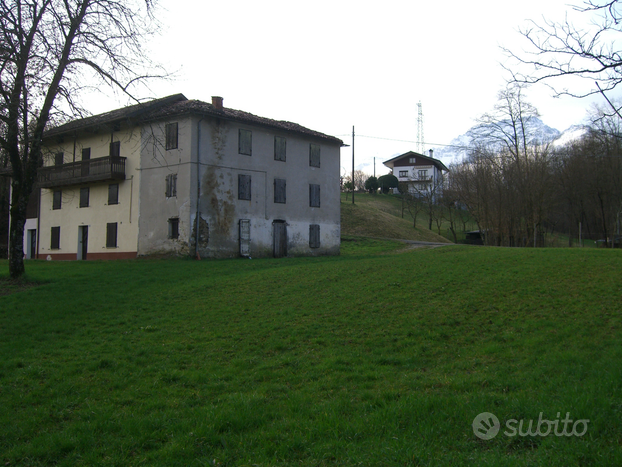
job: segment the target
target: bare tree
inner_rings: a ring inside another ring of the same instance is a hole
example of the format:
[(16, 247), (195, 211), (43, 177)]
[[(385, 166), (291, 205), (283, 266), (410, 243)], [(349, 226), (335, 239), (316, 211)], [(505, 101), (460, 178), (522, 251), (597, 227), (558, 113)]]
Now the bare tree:
[(489, 244), (510, 245), (525, 244), (541, 235), (553, 203), (552, 160), (548, 141), (539, 141), (533, 130), (538, 111), (524, 100), (521, 87), (511, 86), (499, 94), (499, 100), (492, 113), (483, 116), (478, 127), (474, 131), (476, 138), (468, 159), (452, 169), (452, 186), (461, 204), (467, 207), (480, 228), (486, 231), (485, 241)]
[[(530, 66), (531, 72), (523, 73), (510, 70), (514, 82), (529, 84), (543, 82), (551, 88), (556, 96), (565, 95), (581, 98), (595, 94), (602, 94), (612, 108), (608, 115), (615, 114), (622, 118), (620, 107), (613, 104), (605, 94), (614, 89), (622, 82), (622, 57), (616, 44), (622, 32), (622, 14), (618, 0), (608, 1), (599, 5), (593, 0), (587, 0), (580, 6), (574, 6), (574, 10), (589, 16), (592, 20), (590, 27), (586, 29), (577, 27), (566, 20), (559, 22), (544, 20), (544, 25), (532, 21), (519, 32), (527, 39), (529, 48), (526, 52), (519, 53), (505, 48), (505, 52), (522, 64)], [(564, 87), (569, 82), (562, 77), (576, 78), (579, 82), (573, 91)], [(584, 83), (588, 85), (579, 89)]]
[(142, 45), (154, 26), (153, 10), (155, 0), (3, 0), (0, 4), (0, 146), (5, 166), (11, 177), (12, 201), (10, 210), (11, 222), (9, 238), (9, 268), (11, 277), (16, 278), (24, 274), (23, 251), (23, 235), (27, 204), (36, 180), (37, 169), (42, 163), (42, 143), (44, 132), (50, 122), (61, 122), (71, 115), (83, 115), (85, 110), (80, 106), (80, 96), (85, 91), (97, 88), (102, 84), (119, 89), (133, 100), (138, 84), (151, 77), (163, 75), (159, 69), (151, 67), (142, 51)]
[[(370, 176), (361, 170), (354, 170), (354, 187), (355, 191), (365, 191), (365, 182)], [(352, 183), (352, 173), (344, 178), (344, 183)]]

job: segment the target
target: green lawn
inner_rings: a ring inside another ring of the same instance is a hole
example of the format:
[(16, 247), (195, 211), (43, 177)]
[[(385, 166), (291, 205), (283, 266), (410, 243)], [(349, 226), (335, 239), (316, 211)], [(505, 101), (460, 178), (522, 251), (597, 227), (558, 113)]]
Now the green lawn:
[[(181, 259), (102, 262), (27, 262), (28, 283), (8, 283), (8, 262), (0, 262), (0, 301), (0, 463), (5, 466), (180, 465), (184, 466), (365, 465), (426, 466), (430, 465), (622, 466), (622, 251), (590, 249), (514, 249), (452, 246), (403, 252), (403, 245), (351, 237), (344, 241), (340, 257), (201, 261)], [(584, 436), (507, 436), (507, 420), (537, 421), (540, 414), (547, 420), (578, 419), (589, 420)], [(492, 412), (501, 420), (501, 432), (491, 440), (481, 440), (473, 434), (472, 421), (481, 412)]]

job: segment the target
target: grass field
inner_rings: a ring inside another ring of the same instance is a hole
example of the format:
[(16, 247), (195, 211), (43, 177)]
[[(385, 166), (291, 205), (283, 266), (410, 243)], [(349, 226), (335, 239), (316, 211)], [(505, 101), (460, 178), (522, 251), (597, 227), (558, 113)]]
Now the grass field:
[(430, 231), (427, 227), (425, 215), (420, 213), (417, 220), (417, 228), (414, 228), (412, 217), (406, 212), (401, 218), (401, 199), (391, 195), (373, 195), (366, 193), (356, 193), (354, 205), (351, 201), (351, 194), (341, 193), (341, 214), (342, 234), (347, 235), (401, 239), (431, 242), (449, 242), (448, 239), (438, 234), (436, 230)]
[[(0, 262), (0, 336), (0, 463), (5, 466), (146, 465), (220, 466), (327, 465), (409, 466), (456, 465), (557, 466), (622, 465), (622, 252), (592, 249), (511, 249), (452, 246), (404, 251), (402, 244), (351, 237), (344, 240), (340, 257), (210, 261), (148, 260), (105, 262), (27, 262), (28, 282), (9, 284), (7, 261)], [(539, 417), (561, 424), (568, 412), (570, 420), (589, 420), (584, 436), (507, 436), (509, 419), (537, 422)], [(502, 423), (497, 437), (486, 441), (473, 435), (472, 422), (482, 412), (493, 412)]]

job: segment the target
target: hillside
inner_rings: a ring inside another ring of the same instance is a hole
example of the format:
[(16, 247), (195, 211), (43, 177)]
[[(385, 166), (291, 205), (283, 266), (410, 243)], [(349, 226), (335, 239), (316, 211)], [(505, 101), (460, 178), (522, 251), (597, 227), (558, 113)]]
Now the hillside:
[(341, 229), (342, 235), (350, 235), (370, 237), (402, 239), (418, 241), (450, 243), (447, 239), (427, 229), (423, 225), (425, 215), (419, 215), (417, 229), (413, 228), (413, 221), (407, 213), (401, 218), (401, 201), (396, 197), (389, 195), (372, 195), (365, 193), (355, 193), (355, 204), (352, 204), (350, 193), (346, 202), (346, 194), (342, 192), (341, 203)]

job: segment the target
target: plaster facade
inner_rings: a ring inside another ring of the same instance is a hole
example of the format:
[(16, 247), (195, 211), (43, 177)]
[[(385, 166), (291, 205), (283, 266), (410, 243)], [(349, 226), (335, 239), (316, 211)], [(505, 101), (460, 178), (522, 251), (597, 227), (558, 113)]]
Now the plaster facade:
[[(52, 131), (47, 140), (45, 170), (79, 170), (95, 160), (124, 159), (123, 177), (88, 180), (78, 176), (61, 182), (47, 181), (40, 190), (38, 227), (35, 257), (54, 260), (131, 258), (141, 255), (169, 253), (207, 257), (310, 255), (339, 254), (340, 238), (339, 154), (342, 143), (338, 139), (286, 122), (271, 120), (223, 107), (221, 98), (210, 104), (175, 95), (154, 102), (147, 110), (134, 106), (69, 124)], [(111, 185), (117, 185), (118, 197), (111, 202)], [(111, 242), (110, 224), (115, 224), (115, 240)], [(26, 243), (30, 244), (33, 229), (29, 228)], [(91, 159), (82, 162), (83, 148)], [(116, 153), (111, 143), (117, 144)]]

